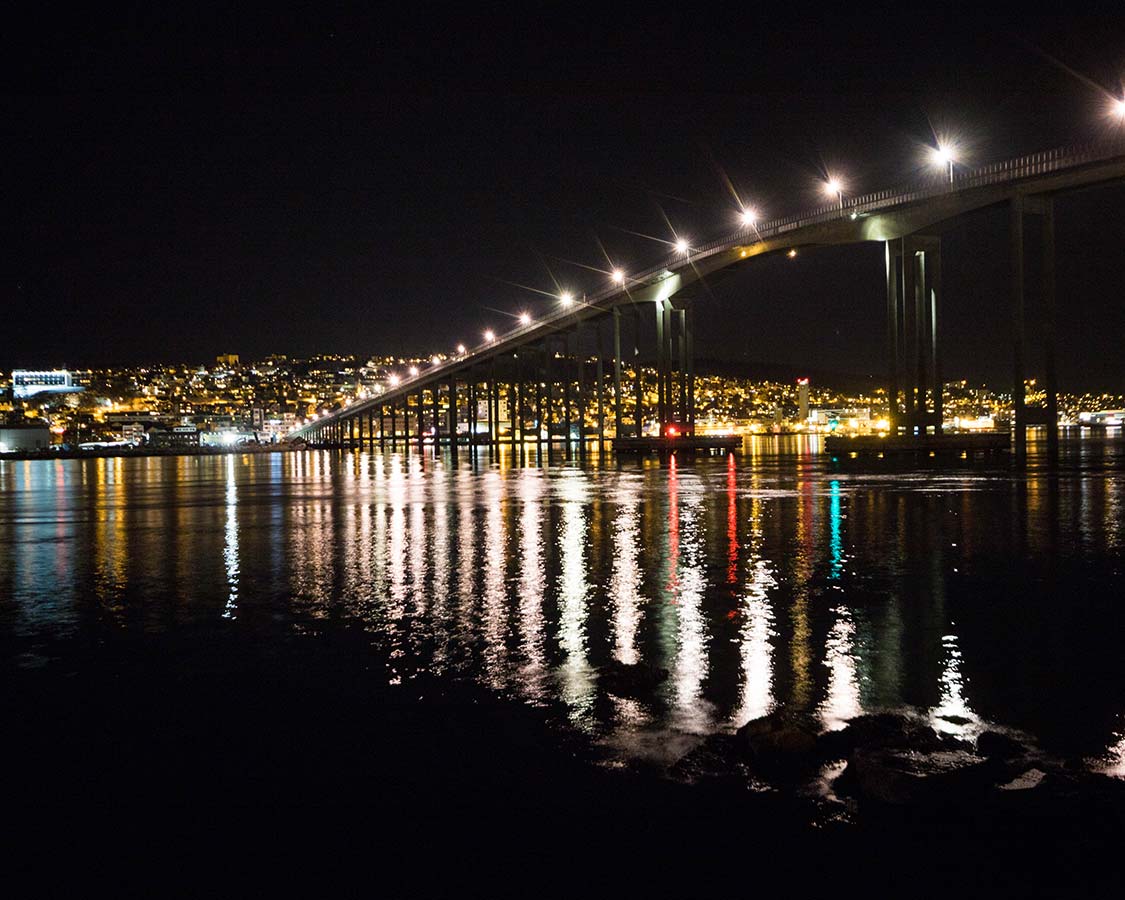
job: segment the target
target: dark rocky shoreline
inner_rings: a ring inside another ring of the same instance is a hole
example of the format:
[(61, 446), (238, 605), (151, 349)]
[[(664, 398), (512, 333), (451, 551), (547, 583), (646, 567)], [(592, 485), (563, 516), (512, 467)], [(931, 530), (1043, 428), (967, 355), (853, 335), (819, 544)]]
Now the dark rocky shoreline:
[[(937, 734), (918, 717), (902, 712), (862, 716), (840, 731), (818, 733), (809, 721), (780, 712), (747, 724), (735, 734), (715, 734), (667, 769), (611, 760), (605, 750), (562, 726), (551, 708), (535, 709), (468, 684), (408, 673), (399, 685), (362, 628), (321, 625), (303, 636), (283, 629), (271, 641), (247, 646), (234, 625), (224, 638), (196, 639), (188, 627), (173, 635), (124, 635), (111, 631), (78, 640), (6, 640), (2, 701), (9, 773), (0, 790), (6, 809), (23, 811), (140, 810), (156, 818), (178, 818), (183, 810), (221, 809), (257, 817), (265, 811), (343, 805), (375, 816), (401, 834), (436, 831), (434, 841), (452, 840), (462, 852), (478, 843), (533, 844), (537, 853), (555, 854), (559, 834), (583, 845), (611, 840), (621, 851), (652, 854), (674, 837), (677, 853), (736, 858), (813, 859), (840, 866), (866, 846), (891, 854), (884, 875), (922, 854), (950, 877), (1020, 858), (1031, 847), (1047, 847), (1057, 860), (1097, 858), (1125, 823), (1125, 785), (1041, 752), (1028, 737), (987, 730), (972, 744)], [(618, 691), (633, 691), (662, 673), (615, 666), (602, 673)], [(1093, 867), (1081, 876), (1101, 884)]]

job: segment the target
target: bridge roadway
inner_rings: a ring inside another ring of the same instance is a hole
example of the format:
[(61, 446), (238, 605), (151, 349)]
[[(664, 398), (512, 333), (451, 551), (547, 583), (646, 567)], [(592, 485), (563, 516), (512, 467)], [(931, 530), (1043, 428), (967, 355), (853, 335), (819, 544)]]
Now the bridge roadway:
[[(1027, 425), (1057, 423), (1054, 333), (1054, 197), (1067, 193), (1125, 181), (1125, 141), (1115, 140), (1047, 151), (955, 173), (953, 181), (937, 176), (906, 187), (849, 198), (802, 214), (770, 220), (668, 256), (651, 267), (543, 317), (432, 366), (375, 396), (359, 399), (329, 415), (307, 422), (290, 434), (317, 443), (392, 446), (426, 440), (459, 443), (496, 443), (501, 440), (500, 387), (506, 385), (510, 441), (562, 442), (584, 454), (588, 437), (585, 423), (593, 401), (597, 424), (592, 439), (604, 446), (607, 411), (612, 408), (614, 435), (640, 436), (646, 416), (654, 413), (661, 432), (690, 433), (694, 426), (694, 387), (691, 288), (712, 274), (749, 264), (763, 255), (814, 246), (879, 241), (886, 245), (888, 387), (891, 423), (900, 433), (941, 433), (941, 372), (937, 338), (941, 291), (940, 234), (961, 216), (984, 208), (1008, 205), (1010, 212), (1015, 450), (1024, 452)], [(1027, 221), (1037, 221), (1042, 233), (1040, 273), (1043, 281), (1043, 357), (1046, 406), (1033, 409), (1025, 405), (1025, 234)], [(646, 330), (640, 314), (643, 307), (655, 310), (656, 410), (646, 412), (640, 361)], [(601, 323), (612, 321), (612, 343), (608, 357)], [(592, 324), (597, 347), (583, 350), (583, 337)], [(633, 341), (622, 359), (622, 318)], [(633, 370), (633, 385), (622, 385), (626, 367)], [(1055, 446), (1058, 429), (1050, 428), (1049, 439)], [(477, 421), (482, 400), (486, 413)]]

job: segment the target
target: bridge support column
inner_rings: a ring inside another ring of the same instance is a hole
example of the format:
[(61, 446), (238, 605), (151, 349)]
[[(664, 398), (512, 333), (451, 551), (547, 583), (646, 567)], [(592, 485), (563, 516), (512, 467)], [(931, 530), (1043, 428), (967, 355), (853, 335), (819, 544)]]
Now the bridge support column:
[(695, 410), (695, 381), (694, 358), (694, 311), (690, 304), (684, 309), (684, 316), (686, 338), (687, 408), (687, 423), (692, 434), (694, 434)]
[(616, 308), (613, 311), (613, 341), (614, 363), (614, 416), (615, 438), (623, 436), (622, 429), (622, 393), (621, 388), (622, 380), (621, 341), (621, 316), (620, 309)]
[(563, 337), (563, 363), (562, 367), (563, 375), (563, 414), (564, 436), (564, 458), (569, 460), (571, 455), (571, 431), (572, 427), (571, 412), (571, 335), (568, 331)]
[(1058, 411), (1056, 357), (1056, 329), (1057, 323), (1055, 261), (1055, 236), (1053, 198), (1045, 197), (1043, 203), (1042, 237), (1043, 345), (1046, 400), (1046, 418), (1048, 451), (1051, 461), (1057, 460), (1059, 449)]
[(643, 390), (642, 369), (640, 351), (641, 319), (639, 307), (635, 307), (633, 345), (634, 389), (634, 429), (636, 437), (641, 437), (643, 430)]
[(580, 323), (575, 329), (576, 400), (577, 436), (577, 443), (579, 458), (584, 461), (586, 457), (587, 446), (586, 448), (585, 428), (587, 405), (587, 396), (585, 355), (582, 344), (582, 327)]
[(893, 431), (904, 429), (924, 434), (930, 428), (940, 435), (943, 422), (943, 387), (938, 354), (938, 327), (941, 293), (941, 245), (939, 236), (912, 235), (887, 242), (885, 255), (887, 284), (888, 420)]
[(448, 385), (448, 427), (450, 451), (452, 460), (456, 464), (458, 453), (458, 385), (456, 375), (451, 375)]
[[(1054, 462), (1058, 452), (1058, 423), (1055, 333), (1056, 325), (1055, 244), (1053, 200), (1050, 196), (1026, 196), (1017, 194), (1011, 200), (1011, 265), (1013, 332), (1013, 431), (1016, 459), (1022, 462), (1026, 457), (1028, 425), (1042, 425), (1046, 427), (1049, 458)], [(1026, 394), (1027, 372), (1027, 329), (1029, 316), (1026, 301), (1025, 216), (1040, 216), (1041, 240), (1041, 296), (1038, 308), (1033, 307), (1031, 318), (1033, 335), (1040, 341), (1045, 396), (1043, 405), (1028, 407)]]
[(666, 377), (667, 364), (665, 354), (666, 343), (665, 324), (665, 300), (659, 300), (656, 305), (656, 346), (657, 404), (658, 426), (662, 435), (667, 418)]
[(553, 457), (552, 431), (553, 427), (553, 398), (554, 392), (552, 359), (553, 355), (549, 340), (544, 338), (543, 345), (545, 400), (545, 413), (543, 417), (543, 426), (546, 431), (547, 459), (549, 464)]
[(526, 427), (528, 400), (527, 394), (526, 365), (525, 357), (527, 352), (521, 348), (521, 354), (517, 354), (516, 361), (516, 397), (518, 432), (518, 442), (520, 451), (521, 461), (523, 460), (526, 440)]
[(598, 433), (597, 440), (599, 456), (604, 454), (605, 447), (604, 443), (605, 437), (605, 401), (603, 361), (604, 355), (603, 329), (601, 320), (597, 320), (595, 324), (597, 340), (596, 353), (597, 351), (595, 376), (596, 381), (597, 425)]
[(543, 443), (543, 375), (544, 358), (542, 353), (537, 351), (533, 368), (535, 379), (535, 461), (542, 461)]
[(518, 355), (513, 354), (513, 372), (508, 383), (507, 404), (510, 427), (509, 441), (514, 454), (517, 448), (517, 435), (519, 428), (519, 392)]
[(475, 459), (476, 447), (476, 437), (478, 408), (477, 389), (477, 377), (475, 368), (470, 368), (468, 375), (468, 391), (469, 417), (468, 421), (470, 457)]

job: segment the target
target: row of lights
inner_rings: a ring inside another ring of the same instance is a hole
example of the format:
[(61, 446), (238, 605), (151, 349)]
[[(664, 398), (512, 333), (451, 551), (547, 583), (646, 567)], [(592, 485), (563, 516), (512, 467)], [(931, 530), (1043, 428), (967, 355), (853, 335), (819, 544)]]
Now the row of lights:
[[(954, 182), (954, 165), (959, 162), (959, 153), (956, 145), (939, 142), (930, 152), (929, 161), (935, 167), (947, 172), (950, 184)], [(844, 209), (844, 185), (838, 177), (830, 174), (823, 184), (824, 193), (839, 200), (840, 208)], [(744, 228), (755, 228), (759, 220), (759, 213), (754, 208), (744, 208), (740, 214), (740, 221)], [(1117, 99), (1112, 102), (1111, 114), (1125, 124), (1125, 99)], [(572, 307), (577, 300), (571, 291), (562, 291), (558, 298), (564, 308)], [(686, 256), (690, 251), (690, 244), (682, 238), (677, 238), (674, 244), (676, 252)], [(622, 270), (614, 269), (611, 273), (611, 280), (616, 284), (624, 286), (626, 277)], [(518, 316), (521, 326), (530, 326), (534, 320), (526, 310)], [(390, 373), (387, 380), (392, 388), (402, 383), (398, 373)], [(488, 345), (496, 340), (495, 331), (488, 329), (482, 333), (485, 341)], [(463, 356), (468, 352), (464, 344), (459, 344), (456, 349), (459, 356)], [(418, 366), (410, 366), (409, 373), (411, 379), (419, 374)], [(786, 254), (791, 259), (797, 256), (797, 249), (791, 249)], [(440, 364), (440, 358), (435, 355), (432, 360), (435, 366)], [(315, 412), (311, 418), (315, 420), (318, 416)]]
[[(931, 160), (934, 165), (948, 169), (950, 181), (953, 182), (953, 166), (956, 159), (955, 149), (951, 145), (940, 144), (931, 151)], [(824, 184), (824, 192), (839, 199), (842, 209), (844, 204), (843, 195), (843, 186), (838, 178), (831, 176)], [(760, 218), (757, 210), (748, 207), (741, 211), (739, 218), (744, 228), (755, 228)], [(572, 307), (577, 300), (571, 291), (562, 291), (558, 298), (564, 308)], [(674, 244), (677, 253), (687, 255), (690, 251), (690, 244), (684, 238), (677, 238)], [(618, 285), (624, 285), (626, 277), (622, 270), (614, 269), (611, 273), (611, 280)], [(521, 326), (529, 326), (533, 320), (530, 314), (525, 311), (518, 316)], [(493, 343), (496, 338), (495, 332), (490, 329), (482, 333), (486, 343)], [(393, 374), (388, 378), (392, 386), (399, 384), (399, 377)], [(1120, 115), (1125, 120), (1125, 101), (1119, 101)], [(465, 345), (458, 345), (457, 349), (458, 355), (463, 356), (466, 352)], [(410, 372), (412, 378), (418, 375), (418, 367), (411, 367)], [(790, 259), (797, 255), (795, 250), (790, 250), (787, 255)], [(435, 365), (439, 362), (438, 358), (434, 357)]]

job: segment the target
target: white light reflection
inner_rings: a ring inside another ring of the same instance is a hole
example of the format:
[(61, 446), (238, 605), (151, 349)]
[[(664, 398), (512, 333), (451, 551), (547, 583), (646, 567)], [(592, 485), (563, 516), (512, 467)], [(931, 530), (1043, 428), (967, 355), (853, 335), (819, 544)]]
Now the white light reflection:
[(233, 454), (226, 457), (226, 516), (224, 554), (224, 560), (228, 589), (228, 596), (223, 613), (223, 618), (235, 618), (238, 608), (239, 556), (237, 506), (237, 486), (235, 476), (235, 466), (236, 458)]
[(577, 470), (564, 470), (560, 475), (561, 524), (558, 540), (561, 567), (559, 589), (560, 612), (559, 629), (559, 644), (565, 655), (565, 660), (559, 671), (561, 699), (570, 707), (573, 721), (585, 725), (592, 711), (593, 690), (593, 673), (587, 659), (586, 636), (587, 595), (586, 564), (586, 493), (585, 473)]
[(612, 579), (614, 655), (621, 662), (630, 665), (639, 662), (636, 640), (641, 614), (639, 608), (640, 598), (641, 572), (638, 562), (640, 538), (639, 531), (639, 505), (635, 492), (629, 492), (619, 499), (614, 524), (614, 553)]
[(850, 610), (842, 606), (833, 610), (837, 618), (826, 640), (826, 654), (824, 663), (829, 669), (829, 679), (826, 699), (820, 704), (819, 713), (823, 725), (829, 730), (839, 730), (845, 727), (849, 720), (862, 713), (854, 650), (855, 627)]
[(520, 650), (524, 660), (524, 666), (520, 681), (527, 694), (536, 699), (543, 699), (545, 694), (542, 682), (545, 669), (543, 600), (546, 577), (544, 572), (542, 538), (542, 476), (540, 470), (527, 468), (520, 472), (519, 493), (522, 504), (519, 522), (520, 534), (520, 593), (519, 608)]
[(777, 585), (768, 560), (761, 557), (762, 531), (761, 501), (756, 498), (751, 501), (751, 510), (748, 560), (749, 578), (743, 603), (740, 650), (743, 677), (739, 707), (734, 720), (739, 724), (768, 714), (774, 707), (773, 686), (773, 612), (769, 599), (769, 591)]
[(484, 526), (482, 530), (483, 546), (483, 634), (485, 642), (484, 674), (486, 682), (495, 689), (502, 689), (505, 672), (507, 627), (506, 543), (507, 531), (502, 505), (506, 487), (499, 473), (489, 473), (486, 477), (485, 500), (486, 506)]
[(1092, 767), (1097, 771), (1110, 777), (1121, 779), (1125, 779), (1125, 731), (1118, 733), (1114, 733), (1115, 742), (1110, 744), (1107, 748), (1104, 758), (1100, 761), (1095, 762)]
[(980, 719), (971, 708), (964, 696), (964, 681), (961, 669), (961, 653), (958, 648), (958, 638), (953, 633), (942, 636), (943, 654), (943, 666), (940, 678), (940, 703), (930, 711), (931, 726), (937, 731), (961, 737), (973, 737), (980, 729)]
[(703, 572), (704, 553), (700, 522), (703, 511), (703, 493), (698, 486), (685, 492), (681, 513), (679, 497), (681, 486), (674, 456), (669, 465), (670, 525), (675, 532), (674, 550), (670, 558), (675, 604), (677, 612), (676, 656), (672, 669), (675, 708), (679, 727), (692, 733), (702, 733), (711, 726), (710, 706), (702, 702), (702, 684), (709, 670), (707, 655), (707, 629), (701, 606), (706, 584)]

